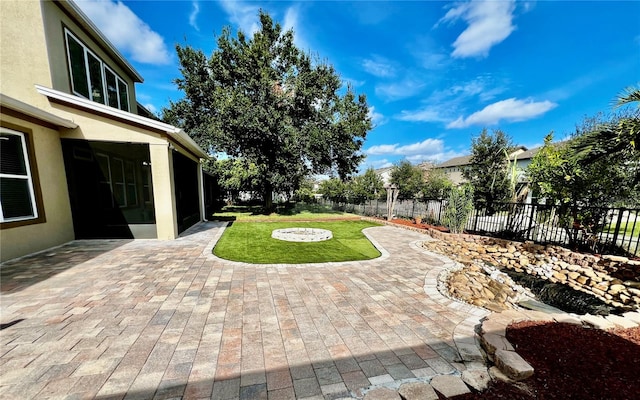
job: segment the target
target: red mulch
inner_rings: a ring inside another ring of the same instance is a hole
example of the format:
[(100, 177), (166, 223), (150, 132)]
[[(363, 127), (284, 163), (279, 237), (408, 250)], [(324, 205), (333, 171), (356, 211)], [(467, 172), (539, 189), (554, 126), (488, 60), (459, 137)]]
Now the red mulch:
[(448, 232), (450, 231), (446, 228), (441, 226), (436, 226), (424, 223), (417, 224), (410, 220), (402, 219), (392, 219), (391, 221), (392, 223), (421, 229), (427, 229), (429, 228), (443, 232)]
[(516, 384), (510, 384), (494, 381), (487, 391), (456, 397), (456, 400), (487, 399), (517, 399), (527, 400), (538, 399), (623, 400), (640, 399), (640, 327), (608, 331), (586, 328), (577, 325), (541, 322), (537, 321), (526, 321), (510, 325), (507, 329), (507, 338), (523, 358), (533, 366), (535, 371), (532, 377)]

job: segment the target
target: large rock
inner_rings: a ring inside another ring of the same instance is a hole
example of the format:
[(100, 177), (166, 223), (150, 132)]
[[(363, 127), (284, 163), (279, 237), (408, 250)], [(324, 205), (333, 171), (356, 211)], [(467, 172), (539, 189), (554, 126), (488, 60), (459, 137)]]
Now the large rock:
[(511, 379), (518, 381), (526, 379), (533, 375), (534, 371), (533, 367), (523, 359), (520, 355), (513, 351), (505, 350), (497, 350), (495, 354), (495, 362), (497, 367)]
[(457, 396), (464, 394), (470, 393), (470, 390), (462, 380), (461, 378), (453, 375), (438, 375), (433, 378), (430, 383), (433, 388), (447, 398)]
[(432, 386), (426, 383), (422, 382), (412, 382), (401, 385), (398, 392), (404, 400), (437, 400), (438, 396)]
[(491, 379), (489, 372), (485, 369), (481, 369), (479, 370), (466, 370), (462, 372), (461, 378), (467, 385), (471, 387), (477, 391), (481, 391), (486, 390)]
[(400, 395), (394, 390), (387, 388), (378, 388), (372, 390), (365, 394), (364, 400), (401, 400)]

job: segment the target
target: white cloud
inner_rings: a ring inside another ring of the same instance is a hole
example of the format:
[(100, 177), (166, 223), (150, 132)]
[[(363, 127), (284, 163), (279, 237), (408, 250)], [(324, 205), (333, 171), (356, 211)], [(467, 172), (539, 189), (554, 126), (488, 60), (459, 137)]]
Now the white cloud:
[(423, 106), (413, 110), (402, 110), (401, 113), (393, 117), (399, 120), (411, 122), (451, 122), (463, 107), (463, 104), (471, 100), (478, 99), (483, 102), (490, 101), (498, 95), (506, 90), (503, 84), (496, 85), (493, 78), (489, 75), (481, 75), (470, 81), (461, 82), (453, 86), (440, 90), (435, 90), (426, 98), (422, 102)]
[(125, 5), (121, 2), (93, 0), (77, 2), (80, 7), (106, 36), (119, 50), (128, 55), (135, 61), (142, 63), (155, 64), (167, 64), (171, 62), (171, 56), (164, 41), (163, 37), (154, 31)]
[(445, 122), (449, 120), (449, 119), (441, 115), (441, 111), (435, 107), (426, 107), (421, 109), (413, 111), (409, 111), (405, 110), (401, 111), (400, 115), (395, 118), (403, 121), (416, 122)]
[(366, 163), (369, 167), (370, 166), (375, 169), (381, 168), (385, 168), (393, 166), (392, 162), (385, 158), (380, 160), (369, 161)]
[(305, 51), (309, 51), (310, 47), (304, 39), (302, 35), (302, 29), (300, 28), (299, 13), (299, 7), (296, 5), (288, 8), (286, 11), (283, 24), (282, 25), (284, 31), (293, 30), (294, 34), (294, 43), (300, 50)]
[(501, 1), (485, 0), (481, 1), (472, 1), (460, 4), (449, 10), (436, 26), (443, 22), (452, 22), (462, 19), (468, 24), (467, 28), (459, 35), (453, 44), (454, 50), (451, 55), (455, 58), (478, 57), (486, 57), (492, 47), (503, 41), (516, 29), (512, 22), (515, 8), (515, 0)]
[(421, 80), (410, 78), (405, 78), (404, 80), (397, 82), (376, 85), (375, 90), (376, 95), (381, 97), (388, 101), (394, 101), (414, 96), (422, 91), (422, 90), (425, 85)]
[(522, 100), (514, 98), (510, 98), (489, 105), (465, 118), (460, 117), (447, 125), (447, 128), (464, 128), (473, 125), (494, 125), (503, 120), (512, 122), (517, 121), (521, 121), (537, 117), (556, 107), (557, 104), (547, 100), (539, 102), (528, 99)]
[(147, 103), (143, 105), (147, 110), (154, 114), (157, 114), (158, 110), (157, 109), (154, 105), (150, 103)]
[(375, 111), (375, 107), (371, 106), (368, 110), (368, 115), (371, 120), (374, 127), (382, 125), (387, 122), (387, 120), (384, 116), (384, 115)]
[(366, 150), (365, 153), (371, 155), (384, 155), (382, 154), (396, 155), (409, 156), (421, 154), (436, 154), (442, 152), (444, 148), (444, 142), (439, 139), (426, 139), (421, 142), (414, 143), (407, 145), (399, 146), (399, 144), (386, 144), (373, 146)]
[(200, 7), (198, 2), (193, 0), (192, 5), (192, 10), (189, 16), (189, 23), (196, 31), (200, 31), (197, 23), (197, 18), (199, 14), (200, 10)]
[[(398, 144), (387, 144), (372, 146), (364, 152), (369, 156), (381, 155), (392, 156), (397, 156), (398, 159), (405, 159), (414, 164), (416, 164), (427, 161), (437, 163), (442, 162), (451, 158), (460, 156), (464, 154), (451, 150), (446, 150), (442, 139), (427, 139), (423, 141), (401, 146)], [(380, 168), (392, 165), (390, 161), (386, 158), (382, 160), (368, 162), (366, 163), (376, 168)]]
[(385, 78), (394, 77), (396, 74), (396, 70), (392, 62), (380, 56), (374, 55), (372, 58), (363, 60), (362, 62), (362, 66), (366, 72), (377, 77)]
[[(260, 6), (232, 0), (220, 0), (219, 3), (222, 8), (227, 14), (230, 22), (235, 25), (249, 37), (260, 30), (259, 14)], [(299, 7), (297, 5), (287, 8), (284, 16), (284, 20), (281, 24), (284, 32), (291, 29), (294, 31), (294, 42), (297, 47), (304, 51), (308, 50), (309, 46), (303, 38), (301, 31), (299, 20)], [(274, 18), (275, 22), (278, 19)]]
[(223, 9), (228, 14), (230, 22), (235, 25), (246, 34), (251, 36), (260, 29), (259, 26), (259, 13), (260, 7), (256, 5), (230, 0), (222, 0), (218, 2)]

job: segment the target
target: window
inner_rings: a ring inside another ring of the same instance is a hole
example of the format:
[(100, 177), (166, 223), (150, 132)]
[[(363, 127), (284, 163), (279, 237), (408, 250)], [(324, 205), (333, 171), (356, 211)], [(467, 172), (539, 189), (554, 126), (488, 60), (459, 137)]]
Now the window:
[(100, 171), (101, 203), (103, 208), (120, 207), (129, 207), (138, 205), (138, 199), (135, 172), (135, 164), (131, 161), (126, 161), (120, 158), (101, 153), (96, 154)]
[(126, 201), (128, 206), (133, 206), (138, 204), (137, 197), (137, 191), (135, 175), (135, 164), (131, 161), (127, 161), (125, 164), (125, 168), (126, 192)]
[(65, 29), (69, 65), (70, 67), (72, 91), (76, 94), (96, 102), (126, 111), (129, 111), (128, 93), (128, 87), (126, 83), (98, 57), (86, 47), (83, 43), (67, 30)]
[(18, 221), (38, 218), (35, 196), (28, 155), (25, 134), (2, 127), (0, 133), (0, 222)]

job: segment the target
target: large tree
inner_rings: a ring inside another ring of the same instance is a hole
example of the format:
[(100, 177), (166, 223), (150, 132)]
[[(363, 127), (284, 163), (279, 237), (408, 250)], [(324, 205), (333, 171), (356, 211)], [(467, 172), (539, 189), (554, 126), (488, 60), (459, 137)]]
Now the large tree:
[(472, 154), (469, 166), (464, 169), (463, 175), (469, 182), (473, 189), (474, 205), (477, 209), (486, 209), (487, 214), (492, 215), (495, 211), (497, 203), (510, 200), (512, 194), (508, 173), (508, 156), (513, 148), (512, 139), (500, 130), (495, 130), (490, 135), (487, 130), (483, 129), (479, 136), (472, 139)]
[(273, 191), (294, 191), (308, 174), (334, 173), (344, 179), (354, 172), (363, 157), (360, 151), (367, 132), (371, 127), (366, 97), (355, 93), (350, 86), (342, 90), (341, 80), (331, 65), (314, 60), (295, 46), (293, 31), (286, 31), (267, 14), (261, 11), (259, 15), (261, 28), (250, 38), (240, 30), (234, 38), (227, 26), (217, 40), (217, 48), (208, 59), (202, 51), (188, 46), (176, 46), (182, 77), (174, 81), (185, 97), (163, 110), (163, 119), (183, 127), (203, 148), (224, 152), (233, 157), (241, 157), (257, 165), (264, 184), (265, 205), (270, 208)]

